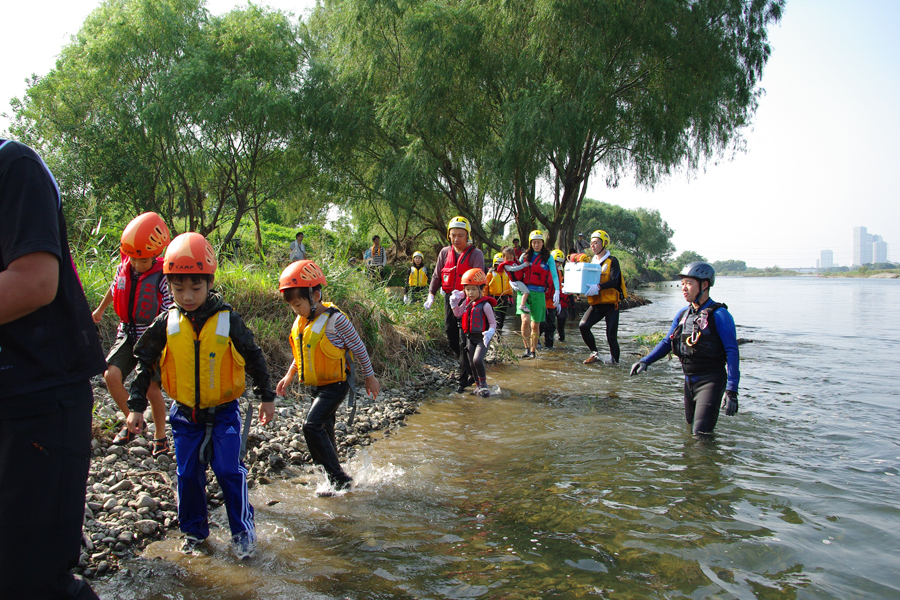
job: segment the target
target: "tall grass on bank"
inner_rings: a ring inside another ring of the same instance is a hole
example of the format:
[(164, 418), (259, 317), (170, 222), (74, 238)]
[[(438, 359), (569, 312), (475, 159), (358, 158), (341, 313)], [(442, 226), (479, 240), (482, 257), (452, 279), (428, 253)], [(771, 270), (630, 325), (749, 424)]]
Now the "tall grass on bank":
[[(428, 312), (419, 304), (406, 305), (402, 301), (402, 295), (367, 277), (364, 269), (347, 266), (346, 256), (317, 256), (316, 261), (326, 274), (327, 284), (323, 290), (324, 300), (335, 304), (346, 313), (365, 343), (379, 379), (397, 383), (404, 381), (420, 369), (426, 348), (443, 339), (443, 313), (440, 302)], [(278, 277), (286, 264), (268, 259), (264, 262), (232, 261), (223, 258), (216, 272), (215, 287), (229, 304), (241, 315), (253, 333), (266, 358), (274, 382), (282, 377), (293, 360), (288, 339), (294, 315), (277, 290)], [(98, 306), (109, 287), (118, 265), (118, 256), (110, 257), (92, 249), (76, 254), (75, 261), (91, 310)], [(98, 328), (105, 349), (109, 349), (114, 339), (118, 319), (111, 306), (106, 312)]]

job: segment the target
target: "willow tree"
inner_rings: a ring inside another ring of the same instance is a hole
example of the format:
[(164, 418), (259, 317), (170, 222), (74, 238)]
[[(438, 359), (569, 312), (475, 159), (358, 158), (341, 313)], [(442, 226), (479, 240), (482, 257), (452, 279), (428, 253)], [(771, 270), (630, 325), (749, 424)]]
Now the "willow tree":
[(274, 197), (289, 196), (291, 183), (304, 176), (301, 157), (289, 151), (294, 141), (299, 83), (300, 49), (295, 26), (283, 14), (253, 7), (212, 18), (200, 0), (109, 0), (89, 15), (78, 34), (63, 50), (54, 70), (31, 85), (21, 106), (21, 121), (31, 123), (35, 136), (60, 149), (85, 175), (85, 192), (101, 201), (106, 213), (125, 217), (151, 209), (162, 214), (175, 229), (182, 222), (187, 228), (207, 235), (225, 226), (224, 243), (231, 239), (245, 214), (254, 214), (260, 204)]
[[(491, 0), (495, 26), (493, 38), (503, 43), (503, 104), (501, 111), (502, 166), (516, 193), (517, 207), (550, 232), (551, 241), (559, 235), (563, 247), (569, 247), (590, 177), (597, 173), (613, 186), (623, 174), (632, 174), (638, 183), (650, 187), (679, 167), (691, 170), (740, 146), (742, 129), (749, 123), (757, 107), (760, 78), (771, 51), (766, 29), (780, 18), (784, 0), (730, 0), (627, 2), (598, 2), (594, 0)], [(529, 186), (533, 177), (543, 177), (553, 203), (550, 213), (539, 211)], [(520, 234), (525, 234), (529, 224), (520, 221)]]

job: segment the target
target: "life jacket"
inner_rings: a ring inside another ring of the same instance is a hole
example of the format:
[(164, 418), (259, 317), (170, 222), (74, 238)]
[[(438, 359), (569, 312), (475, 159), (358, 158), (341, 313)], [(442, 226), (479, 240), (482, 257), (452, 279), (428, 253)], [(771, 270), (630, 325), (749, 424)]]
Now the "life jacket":
[(222, 310), (211, 316), (203, 325), (198, 336), (189, 318), (176, 307), (168, 310), (167, 327), (167, 341), (160, 358), (161, 380), (162, 386), (169, 396), (181, 403), (197, 409), (203, 409), (225, 403), (240, 397), (245, 389), (245, 360), (234, 346), (230, 336), (230, 310)]
[(140, 274), (136, 281), (132, 277), (132, 268), (127, 257), (124, 257), (117, 271), (113, 295), (113, 307), (122, 322), (139, 325), (149, 325), (158, 316), (161, 304), (159, 289), (160, 280), (163, 276), (163, 259), (159, 256), (148, 271)]
[(489, 280), (487, 290), (489, 295), (495, 297), (512, 294), (512, 289), (510, 285), (510, 277), (504, 272), (493, 271), (488, 273)]
[(689, 375), (696, 374), (706, 374), (725, 367), (726, 363), (726, 356), (723, 343), (717, 332), (714, 315), (715, 311), (721, 308), (728, 309), (724, 303), (713, 303), (701, 310), (693, 313), (691, 305), (684, 309), (682, 316), (671, 336), (672, 352), (681, 359), (684, 373)]
[[(599, 294), (594, 296), (587, 296), (588, 303), (591, 305), (606, 304), (613, 304), (617, 305), (623, 299), (627, 297), (627, 292), (624, 278), (620, 272), (620, 288), (615, 288), (601, 289)], [(602, 267), (600, 280), (600, 284), (610, 281), (611, 275), (612, 256), (609, 256), (600, 263)]]
[(464, 333), (481, 333), (487, 329), (487, 321), (484, 310), (483, 303), (487, 303), (496, 308), (497, 303), (496, 299), (490, 296), (483, 296), (473, 302), (469, 302), (462, 316), (462, 329)]
[(310, 324), (306, 318), (297, 316), (291, 331), (290, 341), (295, 363), (301, 382), (310, 387), (318, 387), (347, 380), (349, 370), (349, 362), (352, 358), (352, 353), (336, 347), (326, 336), (327, 323), (332, 316), (343, 312), (331, 303), (323, 303), (325, 310)]
[(522, 275), (520, 281), (529, 286), (535, 286), (541, 288), (545, 291), (553, 286), (552, 277), (550, 270), (549, 262), (553, 261), (552, 257), (545, 261), (541, 259), (540, 254), (536, 254), (531, 260), (530, 265), (521, 271)]
[(421, 267), (417, 267), (413, 264), (410, 268), (410, 273), (408, 279), (408, 285), (411, 287), (423, 287), (429, 285), (426, 265), (425, 267), (424, 263)]
[(441, 273), (441, 287), (445, 293), (449, 293), (455, 290), (462, 290), (461, 278), (464, 273), (473, 267), (470, 264), (471, 255), (474, 250), (474, 246), (469, 245), (462, 253), (457, 264), (456, 253), (452, 246), (448, 247), (448, 251), (446, 257)]

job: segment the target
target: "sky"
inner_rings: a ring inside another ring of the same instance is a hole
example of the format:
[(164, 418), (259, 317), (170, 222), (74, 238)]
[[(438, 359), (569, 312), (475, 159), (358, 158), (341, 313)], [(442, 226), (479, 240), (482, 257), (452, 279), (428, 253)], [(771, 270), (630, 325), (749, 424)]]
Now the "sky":
[[(764, 90), (752, 126), (744, 131), (745, 149), (694, 172), (676, 174), (647, 191), (625, 178), (615, 190), (606, 188), (599, 173), (588, 190), (588, 197), (630, 208), (657, 208), (673, 230), (676, 253), (691, 249), (710, 260), (743, 259), (750, 267), (814, 267), (822, 249), (831, 249), (837, 265), (851, 265), (853, 226), (862, 225), (889, 244), (888, 259), (900, 262), (900, 34), (900, 3), (896, 0), (864, 0), (852, 3), (829, 0), (788, 0), (782, 21), (769, 30), (773, 51), (760, 82)], [(24, 96), (26, 79), (32, 74), (44, 75), (54, 67), (57, 55), (101, 0), (29, 1), (5, 6), (3, 35), (7, 52), (14, 48), (15, 62), (6, 55), (0, 66), (0, 113), (9, 113), (9, 99)], [(304, 15), (315, 0), (268, 0), (259, 3)], [(207, 8), (216, 15), (246, 3), (231, 0), (207, 0)], [(10, 120), (0, 116), (0, 131), (7, 129)]]

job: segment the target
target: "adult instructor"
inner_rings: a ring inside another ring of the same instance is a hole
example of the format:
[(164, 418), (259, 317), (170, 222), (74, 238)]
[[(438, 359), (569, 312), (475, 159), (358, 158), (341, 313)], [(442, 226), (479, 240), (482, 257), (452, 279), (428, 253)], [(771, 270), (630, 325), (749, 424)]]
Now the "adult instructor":
[(90, 464), (93, 396), (90, 378), (106, 371), (105, 359), (87, 303), (72, 262), (58, 186), (46, 165), (32, 149), (17, 142), (0, 139), (0, 596), (7, 598), (97, 600), (88, 583), (70, 571), (80, 560), (86, 481)]
[(734, 321), (725, 304), (713, 302), (708, 293), (715, 281), (715, 270), (707, 262), (692, 262), (681, 270), (682, 294), (689, 304), (677, 313), (667, 334), (650, 354), (631, 366), (631, 376), (645, 371), (650, 364), (672, 352), (680, 358), (685, 377), (684, 392), (685, 417), (694, 434), (712, 434), (722, 407), (728, 417), (738, 413), (739, 355)]
[(610, 362), (619, 363), (620, 349), (617, 339), (619, 316), (619, 302), (628, 295), (617, 258), (610, 255), (609, 247), (610, 241), (609, 235), (604, 230), (596, 230), (591, 234), (590, 247), (594, 255), (590, 263), (602, 265), (600, 283), (591, 285), (586, 293), (589, 306), (578, 326), (583, 339), (591, 353), (583, 362), (589, 364), (596, 362), (606, 362), (598, 352), (595, 339), (591, 328), (601, 320), (606, 319), (606, 336), (610, 352)]
[(521, 320), (521, 333), (525, 347), (523, 358), (536, 358), (536, 347), (540, 331), (540, 325), (546, 320), (547, 292), (553, 293), (549, 305), (559, 308), (561, 286), (555, 262), (544, 242), (543, 231), (534, 229), (529, 236), (529, 249), (520, 256), (520, 262), (528, 266), (521, 271), (521, 280), (529, 290), (527, 301), (528, 311), (523, 310), (522, 304), (517, 310)]
[(457, 216), (448, 221), (447, 238), (451, 245), (440, 250), (430, 284), (428, 296), (423, 305), (426, 310), (431, 308), (439, 288), (445, 293), (444, 301), (445, 307), (445, 330), (450, 348), (458, 356), (460, 355), (462, 331), (461, 320), (454, 315), (450, 305), (450, 294), (455, 290), (463, 291), (462, 275), (472, 268), (486, 269), (482, 251), (470, 245), (471, 225), (465, 217)]

